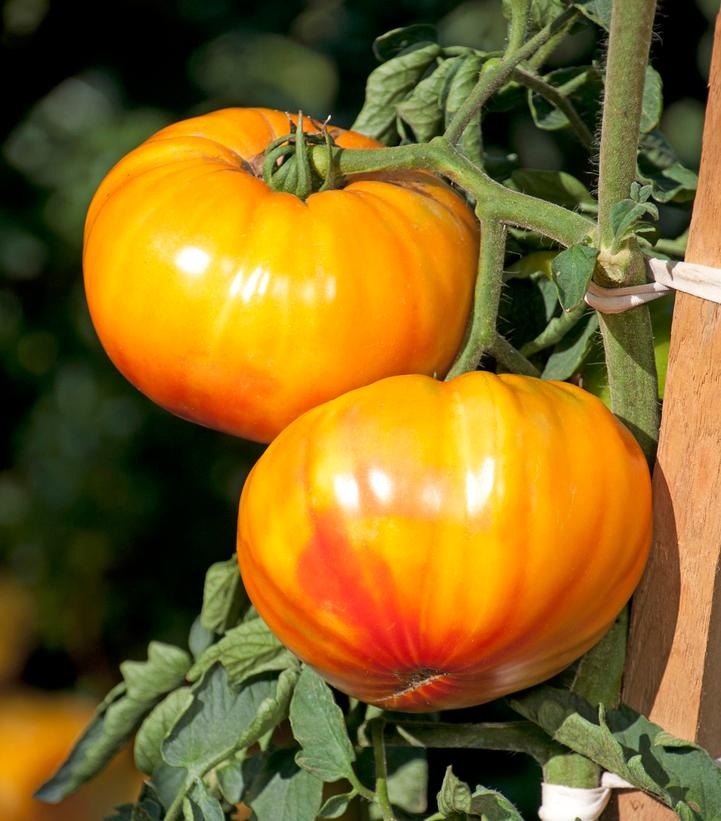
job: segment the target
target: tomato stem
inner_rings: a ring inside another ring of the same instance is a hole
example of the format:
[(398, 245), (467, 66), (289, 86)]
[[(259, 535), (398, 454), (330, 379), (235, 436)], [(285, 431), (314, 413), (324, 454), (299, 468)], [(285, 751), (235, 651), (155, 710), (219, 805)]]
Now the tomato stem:
[(501, 293), (506, 243), (506, 227), (501, 223), (491, 220), (481, 220), (481, 239), (478, 263), (478, 271), (475, 284), (473, 309), (464, 342), (458, 355), (446, 378), (451, 379), (463, 373), (476, 369), (482, 357), (494, 343), (496, 336), (496, 325)]
[[(614, 238), (612, 211), (613, 205), (627, 197), (637, 172), (636, 164), (646, 71), (656, 4), (656, 0), (616, 0), (613, 7), (608, 48), (599, 168), (599, 230), (600, 260), (603, 265), (606, 250), (612, 246)], [(650, 462), (654, 459), (659, 427), (658, 391), (650, 314), (646, 306), (618, 315), (600, 315), (600, 324), (605, 350), (612, 409), (634, 434)], [(644, 260), (635, 239), (631, 239), (614, 261), (621, 260), (621, 264), (606, 267), (605, 275), (619, 286), (641, 284), (646, 277)]]
[(381, 810), (383, 821), (395, 821), (394, 815), (388, 792), (387, 773), (385, 746), (383, 737), (385, 721), (379, 718), (372, 722), (372, 734), (375, 762), (376, 773), (375, 794), (376, 800)]

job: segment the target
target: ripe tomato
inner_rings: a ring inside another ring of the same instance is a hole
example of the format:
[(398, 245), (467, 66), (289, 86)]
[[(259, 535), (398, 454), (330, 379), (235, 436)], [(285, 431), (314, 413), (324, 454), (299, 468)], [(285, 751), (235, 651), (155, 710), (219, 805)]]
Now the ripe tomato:
[(238, 559), (247, 591), (264, 620), (286, 645), (338, 688), (363, 700), (394, 710), (423, 711), (471, 706), (534, 684), (555, 674), (595, 644), (609, 627), (640, 579), (651, 539), (651, 490), (647, 463), (634, 439), (597, 398), (572, 385), (517, 376), (470, 372), (445, 384), (421, 375), (390, 377), (315, 408), (290, 425), (260, 458), (246, 482), (239, 508)]
[[(273, 139), (290, 131), (287, 114), (263, 109), (229, 109), (190, 119), (163, 129), (119, 162), (104, 179), (93, 200), (86, 220), (84, 262), (86, 291), (91, 317), (104, 348), (121, 372), (150, 398), (179, 416), (250, 439), (268, 441), (301, 412), (348, 390), (389, 375), (404, 373), (446, 373), (462, 340), (475, 274), (479, 229), (468, 206), (444, 182), (428, 174), (403, 173), (368, 176), (350, 181), (344, 188), (312, 194), (305, 202), (290, 194), (274, 192), (251, 172), (251, 163)], [(335, 130), (336, 142), (345, 147), (366, 148), (380, 145), (360, 134)]]

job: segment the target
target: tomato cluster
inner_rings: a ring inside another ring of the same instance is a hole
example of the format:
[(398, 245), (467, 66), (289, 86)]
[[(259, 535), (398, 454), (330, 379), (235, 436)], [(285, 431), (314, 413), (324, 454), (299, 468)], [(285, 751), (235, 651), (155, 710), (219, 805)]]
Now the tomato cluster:
[[(586, 651), (606, 632), (640, 578), (650, 542), (650, 481), (645, 461), (634, 439), (597, 398), (571, 385), (477, 372), (439, 383), (460, 346), (469, 311), (478, 249), (478, 225), (461, 197), (431, 174), (369, 175), (301, 199), (272, 189), (254, 172), (267, 145), (290, 129), (286, 114), (259, 109), (231, 109), (178, 123), (158, 133), (121, 161), (104, 180), (91, 205), (86, 228), (84, 267), (89, 306), (100, 340), (119, 369), (150, 398), (180, 416), (245, 437), (273, 442), (253, 470), (242, 493), (237, 552), (246, 587), (259, 612), (288, 647), (338, 687), (366, 701), (401, 710), (431, 710), (479, 703), (548, 678)], [(378, 144), (360, 135), (333, 129), (333, 137), (344, 148), (372, 148)]]

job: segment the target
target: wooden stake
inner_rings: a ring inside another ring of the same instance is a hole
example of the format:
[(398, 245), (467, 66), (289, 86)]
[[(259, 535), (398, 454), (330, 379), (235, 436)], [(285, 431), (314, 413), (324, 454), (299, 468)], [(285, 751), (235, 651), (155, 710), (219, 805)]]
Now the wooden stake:
[[(676, 297), (657, 465), (654, 473), (655, 535), (652, 555), (643, 580), (633, 600), (629, 653), (624, 681), (623, 700), (650, 717), (668, 731), (706, 747), (713, 756), (721, 756), (721, 578), (717, 578), (721, 564), (721, 305), (679, 293)], [(698, 194), (695, 202), (686, 258), (691, 262), (721, 268), (721, 16), (717, 17)], [(624, 821), (660, 821), (678, 816), (640, 792), (625, 792), (618, 797), (618, 817)]]

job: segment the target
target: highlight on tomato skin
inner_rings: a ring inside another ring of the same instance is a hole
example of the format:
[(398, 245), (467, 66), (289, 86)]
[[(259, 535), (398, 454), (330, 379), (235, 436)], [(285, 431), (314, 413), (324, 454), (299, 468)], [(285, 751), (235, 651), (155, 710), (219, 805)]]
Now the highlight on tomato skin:
[(570, 384), (477, 372), (442, 383), (421, 375), (392, 377), (359, 389), (313, 409), (292, 423), (269, 447), (249, 475), (241, 497), (238, 527), (238, 559), (246, 589), (267, 625), (296, 654), (338, 688), (362, 700), (395, 710), (430, 711), (475, 705), (538, 683), (561, 671), (602, 637), (633, 592), (645, 565), (651, 538), (651, 485), (646, 460), (632, 436), (596, 397)]
[[(448, 185), (430, 173), (398, 172), (347, 179), (341, 188), (313, 193), (304, 201), (288, 193), (274, 191), (253, 173), (256, 159), (272, 140), (289, 132), (288, 115), (266, 109), (226, 109), (169, 125), (126, 156), (109, 172), (93, 198), (86, 220), (83, 262), (88, 307), (99, 339), (117, 368), (149, 398), (178, 416), (245, 438), (268, 442), (302, 412), (344, 392), (390, 375), (407, 373), (444, 374), (451, 365), (462, 340), (471, 301), (477, 261), (479, 227), (469, 206)], [(381, 145), (363, 135), (332, 128), (334, 138), (342, 148), (373, 148)]]

